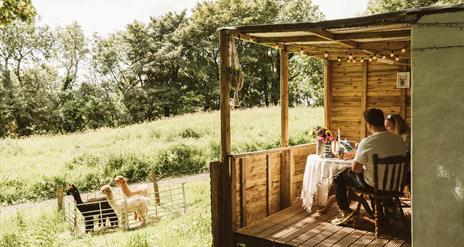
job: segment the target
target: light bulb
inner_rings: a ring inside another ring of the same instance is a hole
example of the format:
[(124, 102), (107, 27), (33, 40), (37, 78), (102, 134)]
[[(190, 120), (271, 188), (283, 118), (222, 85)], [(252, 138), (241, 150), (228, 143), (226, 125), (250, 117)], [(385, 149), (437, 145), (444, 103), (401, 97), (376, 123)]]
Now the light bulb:
[(341, 58), (339, 57), (337, 57), (338, 62), (341, 62)]
[(361, 61), (362, 62), (364, 62), (364, 58), (362, 56)]
[(371, 57), (373, 56), (369, 57), (369, 62), (372, 62), (373, 58)]
[(352, 53), (350, 53), (349, 58), (350, 59), (352, 59), (353, 58)]
[(407, 52), (406, 51), (406, 48), (402, 48), (401, 51), (403, 53)]
[(304, 51), (303, 48), (301, 48), (300, 55), (304, 55)]
[(394, 53), (392, 52), (391, 51), (390, 57), (394, 57)]
[(326, 58), (330, 55), (327, 53), (327, 50), (324, 55), (325, 59)]
[(375, 54), (374, 53), (373, 60), (376, 60), (377, 59), (377, 55)]
[(384, 55), (383, 54), (382, 59), (386, 59), (386, 56)]
[(396, 56), (395, 61), (399, 61), (399, 56)]

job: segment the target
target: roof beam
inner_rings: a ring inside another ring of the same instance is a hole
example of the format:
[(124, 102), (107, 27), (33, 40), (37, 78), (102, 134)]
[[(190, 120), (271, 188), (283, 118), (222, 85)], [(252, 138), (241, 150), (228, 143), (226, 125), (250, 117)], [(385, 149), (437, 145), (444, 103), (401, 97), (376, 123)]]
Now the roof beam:
[(330, 41), (333, 41), (342, 45), (343, 46), (350, 48), (356, 48), (358, 47), (358, 43), (350, 40), (344, 41), (337, 40), (335, 34), (326, 30), (322, 30), (322, 29), (320, 30), (310, 30), (311, 33), (315, 34), (315, 35)]
[(335, 34), (335, 39), (338, 40), (344, 40), (363, 39), (379, 39), (384, 38), (388, 39), (397, 38), (410, 38), (411, 34), (410, 30), (399, 30), (394, 31), (387, 31), (367, 32), (347, 33)]

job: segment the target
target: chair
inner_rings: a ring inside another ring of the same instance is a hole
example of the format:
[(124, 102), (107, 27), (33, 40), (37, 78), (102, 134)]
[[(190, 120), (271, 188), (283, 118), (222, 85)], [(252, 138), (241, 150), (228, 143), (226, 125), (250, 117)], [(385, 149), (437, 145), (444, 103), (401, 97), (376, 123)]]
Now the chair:
[[(351, 188), (356, 192), (361, 194), (358, 198), (358, 202), (356, 210), (357, 217), (355, 219), (353, 223), (354, 228), (359, 218), (375, 224), (375, 237), (378, 238), (380, 229), (380, 220), (382, 216), (382, 211), (381, 202), (384, 206), (388, 201), (392, 201), (395, 209), (398, 208), (402, 219), (406, 229), (409, 229), (408, 223), (403, 211), (400, 199), (399, 199), (403, 194), (403, 190), (405, 183), (406, 174), (409, 172), (410, 154), (408, 152), (406, 156), (394, 156), (383, 158), (379, 158), (377, 154), (373, 154), (374, 187), (369, 191)], [(373, 219), (365, 216), (360, 214), (361, 204), (365, 207), (368, 214), (373, 211)], [(367, 195), (370, 199), (374, 210), (369, 210), (366, 206), (369, 207), (364, 198)], [(383, 178), (380, 178), (379, 170), (382, 166), (384, 169)], [(380, 180), (383, 183), (379, 184)]]

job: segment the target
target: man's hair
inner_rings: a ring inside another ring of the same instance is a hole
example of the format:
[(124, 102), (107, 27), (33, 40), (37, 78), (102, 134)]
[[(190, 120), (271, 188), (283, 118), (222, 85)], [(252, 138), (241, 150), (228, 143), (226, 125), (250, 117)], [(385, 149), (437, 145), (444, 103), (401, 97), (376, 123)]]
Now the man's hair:
[(370, 124), (376, 127), (384, 127), (384, 115), (382, 111), (382, 110), (375, 108), (371, 108), (363, 113), (364, 119)]

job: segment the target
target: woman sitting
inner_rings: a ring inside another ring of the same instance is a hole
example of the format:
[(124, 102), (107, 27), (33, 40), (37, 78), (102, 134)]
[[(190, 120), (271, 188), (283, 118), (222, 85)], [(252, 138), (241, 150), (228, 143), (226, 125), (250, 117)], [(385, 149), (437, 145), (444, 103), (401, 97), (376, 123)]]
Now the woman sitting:
[(408, 152), (410, 152), (410, 145), (411, 131), (405, 120), (399, 115), (398, 114), (394, 114), (392, 115), (388, 115), (384, 123), (387, 130), (391, 132), (401, 136), (403, 139), (406, 145)]

